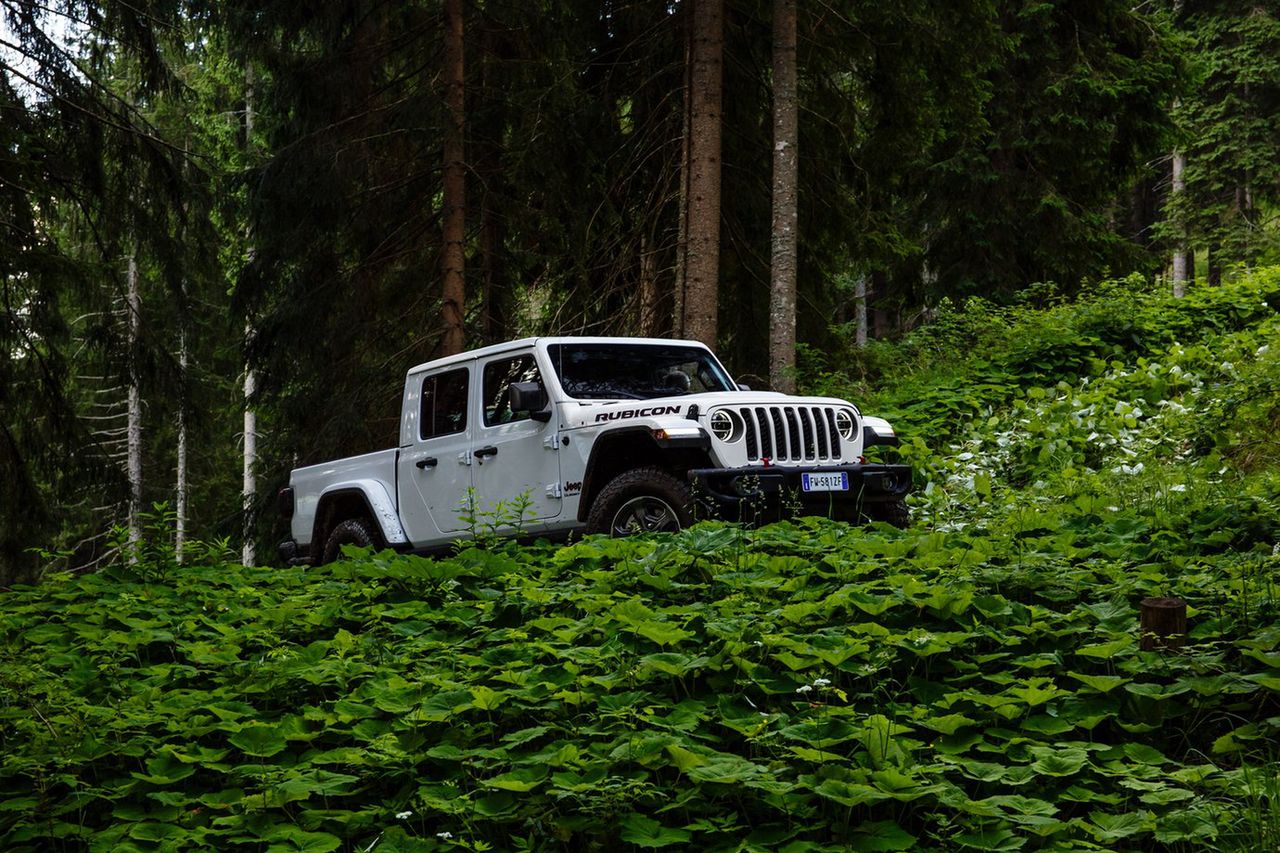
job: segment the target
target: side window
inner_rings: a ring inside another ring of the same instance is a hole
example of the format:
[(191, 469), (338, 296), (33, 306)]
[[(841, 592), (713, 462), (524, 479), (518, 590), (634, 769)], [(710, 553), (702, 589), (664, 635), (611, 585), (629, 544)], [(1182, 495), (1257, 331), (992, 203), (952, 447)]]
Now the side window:
[(463, 432), (467, 425), (467, 406), (469, 379), (469, 370), (462, 368), (426, 377), (423, 383), (421, 399), (422, 405), (420, 424), (421, 439), (426, 439)]
[(493, 426), (529, 418), (529, 412), (512, 413), (510, 409), (508, 389), (513, 382), (542, 382), (532, 353), (493, 361), (485, 365), (483, 373), (483, 405), (485, 426)]

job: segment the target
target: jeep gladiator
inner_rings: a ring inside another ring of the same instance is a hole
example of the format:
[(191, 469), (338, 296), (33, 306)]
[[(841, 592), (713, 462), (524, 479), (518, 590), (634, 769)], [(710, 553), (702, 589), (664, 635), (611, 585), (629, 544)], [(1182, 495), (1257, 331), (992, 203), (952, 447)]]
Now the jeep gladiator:
[(617, 535), (681, 529), (700, 513), (750, 522), (793, 514), (822, 514), (853, 521), (870, 517), (903, 526), (908, 521), (904, 496), (913, 478), (907, 465), (868, 463), (862, 455), (868, 445), (898, 443), (888, 422), (865, 416), (846, 400), (753, 391), (736, 384), (708, 347), (693, 341), (634, 338), (547, 337), (518, 340), (432, 361), (407, 371), (397, 448), (295, 469), (279, 497), (280, 509), (290, 520), (291, 537), (280, 545), (281, 556), (291, 563), (320, 563), (339, 558), (343, 544), (428, 552), (475, 534), (477, 512), (489, 507), (499, 535), (552, 536), (579, 531)]

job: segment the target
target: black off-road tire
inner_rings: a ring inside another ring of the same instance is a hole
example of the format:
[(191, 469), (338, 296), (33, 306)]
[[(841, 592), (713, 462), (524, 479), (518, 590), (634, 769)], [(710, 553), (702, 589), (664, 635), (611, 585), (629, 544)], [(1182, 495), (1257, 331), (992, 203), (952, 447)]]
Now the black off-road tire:
[(657, 468), (647, 467), (625, 471), (606, 484), (595, 497), (587, 519), (588, 532), (604, 533), (614, 536), (623, 536), (647, 532), (673, 532), (689, 526), (693, 522), (691, 493), (688, 485), (667, 472)]
[(898, 498), (892, 500), (867, 504), (864, 508), (864, 513), (871, 521), (882, 521), (900, 529), (910, 526), (910, 512), (904, 498)]
[(330, 563), (342, 558), (341, 546), (352, 545), (359, 547), (379, 547), (380, 540), (370, 521), (362, 517), (345, 519), (335, 526), (327, 538), (323, 553), (323, 563)]

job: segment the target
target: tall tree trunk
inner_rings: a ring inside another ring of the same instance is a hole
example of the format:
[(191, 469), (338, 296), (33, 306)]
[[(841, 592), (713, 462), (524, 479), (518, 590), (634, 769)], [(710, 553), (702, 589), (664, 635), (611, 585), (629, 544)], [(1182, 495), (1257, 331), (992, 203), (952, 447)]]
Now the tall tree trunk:
[[(684, 41), (683, 101), (681, 135), (681, 152), (678, 177), (678, 220), (675, 265), (675, 280), (673, 290), (673, 310), (671, 327), (675, 336), (684, 336), (684, 314), (686, 298), (689, 236), (689, 183), (691, 167), (690, 160), (691, 153), (690, 140), (692, 96), (692, 61), (691, 36), (687, 35)], [(687, 9), (689, 5), (685, 4), (681, 7)]]
[(888, 288), (888, 276), (882, 269), (871, 272), (867, 296), (871, 318), (870, 327), (870, 336), (877, 339), (886, 339), (890, 333), (890, 321), (889, 312), (884, 308), (876, 304), (884, 297)]
[(1221, 263), (1221, 246), (1215, 242), (1209, 245), (1206, 251), (1206, 261), (1207, 265), (1206, 274), (1206, 283), (1213, 288), (1221, 285), (1222, 272)]
[(180, 564), (183, 560), (185, 544), (188, 495), (188, 439), (187, 422), (188, 394), (187, 390), (189, 358), (185, 319), (180, 332), (179, 366), (180, 372), (180, 389), (177, 432), (177, 459), (175, 513), (175, 559)]
[[(255, 524), (257, 444), (256, 411), (253, 407), (253, 399), (256, 393), (256, 373), (246, 361), (244, 378), (243, 447), (243, 479), (242, 483), (243, 531), (242, 564), (247, 567), (255, 565), (256, 553), (254, 530)], [(245, 338), (246, 351), (250, 346), (253, 338), (253, 327), (246, 323)]]
[(723, 20), (723, 0), (692, 0), (692, 19), (690, 65), (689, 188), (687, 222), (688, 231), (682, 328), (684, 336), (715, 346), (718, 330), (718, 301), (720, 224)]
[(142, 487), (143, 468), (142, 463), (142, 420), (139, 357), (141, 308), (140, 279), (137, 263), (136, 254), (131, 252), (127, 265), (127, 334), (128, 356), (127, 423), (126, 429), (127, 443), (127, 475), (129, 486), (129, 497), (127, 515), (127, 533), (130, 550), (128, 559), (130, 563), (136, 562), (141, 539)]
[(445, 35), (445, 99), (447, 111), (443, 149), (442, 335), (439, 352), (444, 356), (462, 352), (465, 347), (464, 317), (465, 305), (465, 180), (464, 143), (465, 111), (463, 9), (461, 0), (444, 0)]
[(657, 276), (657, 264), (655, 254), (646, 235), (642, 235), (639, 256), (639, 320), (638, 327), (642, 336), (649, 337), (657, 336), (661, 333), (659, 312), (660, 298)]
[[(246, 567), (255, 565), (256, 560), (256, 539), (255, 535), (257, 435), (254, 399), (256, 392), (256, 374), (249, 360), (249, 355), (254, 337), (254, 329), (251, 321), (246, 321), (243, 342), (246, 355), (243, 382), (244, 406), (243, 413), (242, 528), (243, 540), (241, 562)], [(255, 85), (252, 65), (246, 63), (245, 76), (245, 108), (244, 125), (245, 131), (244, 148), (247, 161), (252, 154), (255, 117)], [(245, 232), (248, 255), (252, 258), (254, 251), (252, 229), (246, 223)]]
[(507, 298), (509, 286), (503, 253), (506, 231), (505, 222), (492, 203), (491, 192), (486, 191), (482, 200), (480, 235), (481, 271), (484, 303), (483, 332), (486, 343), (497, 343), (507, 339)]
[[(1172, 289), (1175, 298), (1181, 298), (1185, 295), (1186, 285), (1188, 279), (1185, 229), (1179, 224), (1172, 262)], [(1180, 211), (1179, 203), (1185, 194), (1186, 187), (1184, 175), (1185, 165), (1185, 154), (1179, 150), (1172, 154), (1172, 168), (1171, 201), (1175, 211)], [(1176, 218), (1181, 221), (1181, 212), (1176, 212)]]
[(774, 0), (773, 64), (773, 113), (774, 135), (773, 164), (770, 329), (770, 383), (775, 390), (794, 394), (796, 387), (795, 364), (796, 346), (798, 138), (796, 35), (796, 0)]
[(855, 281), (855, 316), (856, 320), (855, 331), (855, 345), (860, 349), (865, 348), (868, 341), (867, 287), (867, 277), (866, 273), (861, 273)]

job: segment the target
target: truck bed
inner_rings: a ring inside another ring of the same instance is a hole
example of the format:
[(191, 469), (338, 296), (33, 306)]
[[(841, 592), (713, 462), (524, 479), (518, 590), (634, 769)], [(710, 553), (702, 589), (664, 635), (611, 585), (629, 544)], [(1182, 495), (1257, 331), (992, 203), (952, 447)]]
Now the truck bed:
[[(309, 545), (311, 541), (316, 509), (320, 499), (325, 493), (350, 488), (367, 488), (378, 483), (385, 490), (391, 509), (397, 507), (396, 468), (399, 451), (395, 448), (326, 462), (293, 470), (290, 483), (297, 501), (291, 525), (292, 536), (301, 545)], [(398, 516), (391, 520), (399, 527)]]

